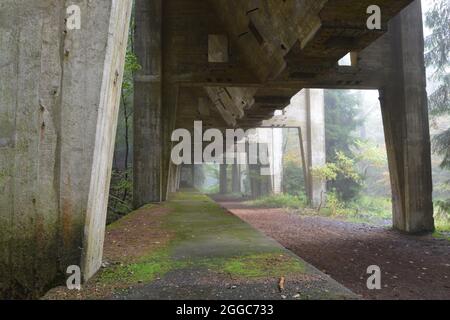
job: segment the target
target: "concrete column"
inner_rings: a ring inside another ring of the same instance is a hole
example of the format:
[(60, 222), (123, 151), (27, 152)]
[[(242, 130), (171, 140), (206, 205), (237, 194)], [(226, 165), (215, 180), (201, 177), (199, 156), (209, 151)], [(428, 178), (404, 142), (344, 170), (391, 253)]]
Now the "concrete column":
[(228, 190), (227, 175), (227, 165), (225, 164), (221, 164), (220, 167), (220, 182), (219, 180), (220, 188), (220, 194), (227, 194)]
[(161, 202), (163, 190), (161, 173), (162, 167), (162, 132), (161, 115), (162, 93), (162, 41), (161, 37), (162, 19), (162, 0), (136, 0), (135, 4), (136, 12), (135, 20), (136, 22), (135, 51), (142, 69), (135, 75), (134, 102), (134, 174), (133, 178), (134, 193), (134, 207), (137, 208), (152, 202)]
[(261, 184), (259, 179), (260, 175), (260, 165), (256, 164), (257, 165), (251, 164), (249, 166), (249, 174), (250, 188), (251, 198), (255, 199), (260, 197), (262, 193), (261, 190)]
[(169, 167), (169, 177), (168, 190), (168, 194), (176, 192), (178, 189), (178, 166), (175, 165), (171, 163)]
[(89, 3), (81, 0), (70, 1), (81, 8), (81, 30), (67, 30), (64, 19), (69, 2), (57, 0), (41, 1), (2, 1), (0, 25), (1, 59), (0, 66), (0, 298), (36, 298), (65, 274), (69, 265), (81, 266), (85, 280), (94, 273), (101, 263), (104, 232), (116, 128), (131, 6), (132, 1), (119, 1), (101, 0)]
[(281, 128), (273, 128), (271, 131), (271, 153), (270, 157), (272, 182), (272, 191), (274, 194), (278, 194), (282, 193), (282, 176), (283, 160), (282, 156), (283, 150), (283, 132)]
[(307, 168), (304, 168), (305, 178), (305, 186), (307, 195), (312, 206), (317, 207), (324, 201), (326, 190), (326, 183), (311, 176), (311, 168), (323, 166), (326, 162), (325, 127), (324, 98), (324, 91), (320, 89), (305, 89), (291, 99), (291, 105), (287, 108), (286, 113), (287, 117), (292, 117), (300, 122), (301, 126), (301, 135), (305, 160), (302, 161), (306, 164)]
[(391, 22), (389, 30), (391, 53), (386, 62), (392, 69), (391, 73), (386, 79), (390, 80), (380, 91), (380, 99), (383, 117), (391, 180), (393, 205), (393, 224), (396, 229), (409, 233), (430, 232), (434, 230), (432, 194), (431, 161), (430, 141), (424, 60), (424, 50), (421, 6), (420, 1), (415, 1)]
[[(258, 152), (258, 162), (256, 163), (250, 164), (250, 147), (248, 143), (246, 145), (247, 154), (248, 158), (248, 169), (250, 185), (250, 189), (252, 198), (257, 198), (268, 195), (272, 192), (271, 183), (270, 167), (270, 163), (268, 164), (264, 163), (264, 167), (262, 164), (261, 153), (269, 151), (268, 144), (268, 137), (267, 133), (271, 130), (266, 128), (258, 128), (257, 133), (250, 143), (257, 144)], [(269, 157), (268, 155), (265, 157)]]
[(241, 181), (240, 166), (236, 163), (232, 165), (232, 193), (236, 194), (241, 193)]

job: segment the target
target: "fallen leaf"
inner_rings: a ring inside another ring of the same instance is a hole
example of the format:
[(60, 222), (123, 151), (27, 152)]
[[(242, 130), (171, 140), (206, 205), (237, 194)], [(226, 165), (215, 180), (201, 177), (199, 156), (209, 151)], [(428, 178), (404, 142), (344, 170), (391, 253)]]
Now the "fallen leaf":
[(279, 283), (279, 288), (280, 292), (284, 290), (285, 288), (285, 277), (281, 277)]

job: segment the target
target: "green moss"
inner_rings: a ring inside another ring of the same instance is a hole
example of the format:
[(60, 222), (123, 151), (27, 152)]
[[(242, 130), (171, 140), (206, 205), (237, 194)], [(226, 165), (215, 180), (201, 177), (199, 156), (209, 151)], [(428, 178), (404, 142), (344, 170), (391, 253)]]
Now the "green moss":
[(158, 277), (162, 277), (171, 270), (182, 268), (186, 266), (186, 263), (172, 260), (169, 253), (168, 248), (164, 248), (144, 257), (134, 263), (115, 266), (107, 269), (100, 274), (98, 278), (98, 281), (103, 284), (122, 284), (129, 285), (141, 282), (147, 283), (152, 281)]

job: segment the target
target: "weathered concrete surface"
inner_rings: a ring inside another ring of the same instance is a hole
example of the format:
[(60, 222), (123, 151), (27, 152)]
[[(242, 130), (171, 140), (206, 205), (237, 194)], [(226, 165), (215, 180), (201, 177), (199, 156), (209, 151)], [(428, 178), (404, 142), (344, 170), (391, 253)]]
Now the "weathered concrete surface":
[[(64, 1), (54, 0), (18, 1), (4, 0), (0, 5), (0, 218), (0, 297), (35, 297), (65, 272), (67, 265), (81, 265), (82, 252), (85, 254), (84, 266), (90, 273), (101, 257), (102, 227), (105, 217), (114, 142), (119, 90), (121, 86), (122, 71), (131, 1), (88, 1), (84, 0)], [(65, 30), (66, 7), (73, 4), (81, 8), (81, 30)]]
[(326, 192), (326, 186), (325, 182), (313, 176), (312, 171), (313, 168), (324, 166), (326, 162), (325, 129), (324, 90), (319, 89), (304, 89), (292, 98), (291, 103), (285, 110), (285, 117), (292, 119), (299, 123), (301, 130), (301, 134), (302, 144), (304, 157), (303, 162), (306, 168), (304, 168), (305, 182), (305, 186), (306, 192), (312, 206), (317, 207), (325, 202)]
[(240, 165), (235, 163), (235, 164), (232, 165), (232, 193), (235, 194), (241, 193), (241, 176)]
[(272, 129), (266, 128), (257, 128), (252, 134), (248, 135), (247, 139), (245, 143), (246, 147), (246, 152), (248, 167), (248, 177), (250, 184), (251, 198), (257, 198), (269, 195), (272, 193), (273, 182), (272, 151)]
[(219, 193), (222, 194), (227, 194), (228, 190), (228, 176), (227, 172), (228, 166), (225, 164), (221, 164), (219, 168), (220, 173), (219, 174)]
[(136, 11), (135, 19), (136, 23), (135, 51), (141, 68), (135, 76), (134, 99), (134, 127), (133, 185), (134, 207), (138, 208), (148, 203), (161, 201), (163, 189), (162, 182), (162, 154), (163, 150), (162, 125), (162, 33), (162, 0), (136, 0)]
[[(383, 31), (371, 31), (366, 29), (366, 8), (372, 1), (351, 0), (344, 6), (340, 0), (316, 1), (266, 1), (256, 10), (253, 1), (137, 0), (137, 29), (136, 50), (143, 68), (136, 78), (135, 175), (135, 205), (164, 200), (171, 189), (170, 134), (174, 127), (191, 127), (194, 119), (206, 119), (207, 127), (233, 124), (246, 128), (255, 127), (289, 104), (291, 97), (302, 88), (375, 88), (383, 91), (383, 109), (394, 195), (396, 227), (409, 232), (432, 230), (432, 216), (428, 121), (426, 109), (420, 5), (418, 0), (391, 25), (391, 35), (382, 37), (387, 31), (388, 21), (409, 4), (411, 0), (379, 1), (383, 14)], [(67, 265), (78, 264), (84, 251), (87, 276), (94, 272), (101, 258), (102, 224), (110, 171), (109, 159), (113, 142), (124, 45), (126, 15), (131, 4), (129, 0), (18, 1), (3, 0), (0, 5), (0, 77), (0, 238), (1, 291), (11, 295), (32, 296), (64, 272)], [(82, 14), (82, 29), (64, 32), (65, 9), (70, 4), (79, 4)], [(342, 68), (335, 63), (349, 51), (360, 52), (357, 66)], [(229, 58), (223, 56), (224, 44), (209, 48), (209, 35), (227, 38)], [(271, 186), (266, 182), (252, 185), (260, 194)], [(223, 62), (210, 62), (209, 55), (216, 56), (217, 50), (222, 51)], [(386, 52), (392, 58), (384, 62), (379, 58)]]
[[(419, 8), (420, 0), (378, 1), (382, 11), (382, 30), (368, 30), (366, 9), (373, 4), (370, 0), (349, 0), (344, 4), (341, 0), (260, 2), (214, 0), (208, 1), (186, 0), (138, 0), (137, 5), (137, 52), (144, 65), (143, 72), (136, 80), (138, 110), (135, 114), (136, 124), (135, 191), (137, 207), (147, 202), (164, 200), (170, 187), (170, 131), (175, 127), (192, 129), (194, 120), (204, 120), (205, 128), (258, 127), (276, 111), (285, 108), (301, 88), (387, 89), (393, 73), (398, 74), (393, 62), (384, 63), (382, 57), (388, 54), (407, 64), (411, 62), (406, 50), (392, 51), (389, 40), (393, 25), (388, 22), (410, 4)], [(306, 164), (308, 168), (324, 163), (322, 113), (315, 117), (317, 106), (310, 109), (310, 127), (304, 127)], [(408, 37), (423, 49), (420, 14), (400, 20), (405, 33), (410, 29)], [(421, 173), (406, 182), (407, 187), (413, 189), (408, 181), (420, 184), (424, 193), (431, 196), (431, 185), (427, 185), (429, 160), (424, 158), (427, 165), (414, 167)], [(313, 205), (317, 206), (323, 199), (324, 184), (310, 177), (307, 189)], [(423, 105), (414, 109), (404, 118), (405, 126), (412, 128), (415, 121), (425, 124), (427, 120), (420, 110), (425, 110)], [(423, 206), (404, 192), (397, 192), (396, 198), (407, 206)], [(337, 62), (350, 51), (353, 57), (351, 66), (338, 66)], [(422, 148), (427, 149), (429, 136), (423, 126), (419, 134), (423, 140)], [(257, 180), (252, 179), (255, 194), (263, 194)], [(322, 151), (309, 153), (308, 141)], [(391, 168), (397, 166), (393, 161), (399, 154), (390, 157)], [(416, 60), (413, 68), (424, 68)], [(312, 92), (308, 99), (321, 98)], [(400, 90), (409, 90), (407, 82)], [(399, 166), (406, 165), (397, 161)], [(415, 29), (409, 28), (414, 23)]]
[(275, 194), (279, 194), (283, 192), (282, 188), (283, 176), (283, 130), (280, 128), (273, 128), (272, 130), (271, 149), (271, 153), (270, 162), (272, 178), (272, 192)]
[(426, 89), (426, 75), (424, 63), (424, 45), (422, 24), (418, 23), (422, 16), (420, 1), (416, 1), (391, 22), (389, 36), (387, 40), (390, 49), (384, 60), (385, 66), (389, 66), (387, 76), (388, 82), (380, 89), (380, 99), (382, 110), (389, 164), (393, 198), (393, 224), (396, 229), (410, 233), (434, 231), (432, 191), (430, 136), (428, 114), (428, 105)]

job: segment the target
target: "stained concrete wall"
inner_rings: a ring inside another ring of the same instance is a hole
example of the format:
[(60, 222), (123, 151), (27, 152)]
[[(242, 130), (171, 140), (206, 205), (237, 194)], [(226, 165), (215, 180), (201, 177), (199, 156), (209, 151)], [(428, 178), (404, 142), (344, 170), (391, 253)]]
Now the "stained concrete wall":
[[(129, 0), (67, 0), (3, 0), (0, 6), (0, 297), (36, 297), (63, 275), (68, 265), (81, 265), (82, 253), (87, 277), (93, 273), (101, 260), (100, 249), (102, 245), (118, 105), (131, 4)], [(65, 23), (67, 6), (77, 4), (81, 10), (81, 30), (67, 30)]]

